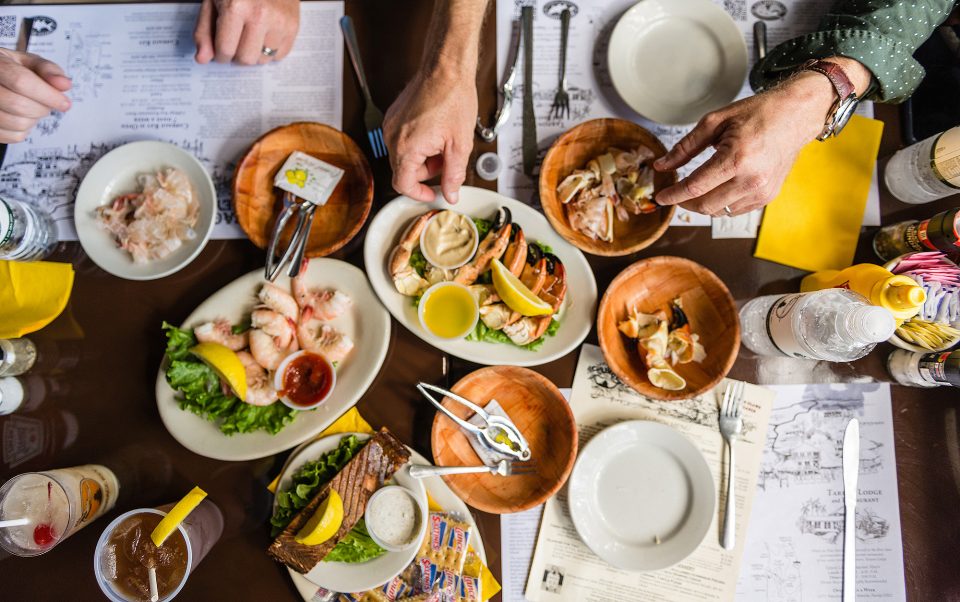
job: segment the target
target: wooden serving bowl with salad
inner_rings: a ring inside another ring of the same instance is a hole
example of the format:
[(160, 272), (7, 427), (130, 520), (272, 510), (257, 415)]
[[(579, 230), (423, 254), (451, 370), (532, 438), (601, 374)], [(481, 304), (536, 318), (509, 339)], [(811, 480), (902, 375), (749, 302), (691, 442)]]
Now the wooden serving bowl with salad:
[[(597, 321), (598, 338), (605, 360), (616, 375), (640, 394), (650, 398), (666, 401), (685, 399), (701, 395), (718, 385), (730, 370), (737, 356), (740, 343), (740, 326), (736, 305), (727, 287), (714, 273), (697, 263), (680, 257), (661, 256), (638, 261), (621, 272), (612, 282), (601, 300)], [(663, 363), (651, 362), (657, 347), (644, 342), (657, 340), (658, 333), (668, 344)], [(686, 342), (692, 343), (689, 356), (684, 358), (680, 348)], [(640, 333), (631, 332), (630, 325), (639, 326)], [(680, 379), (673, 380), (663, 377), (672, 373)], [(699, 355), (691, 349), (697, 345), (701, 347)], [(654, 319), (658, 316), (665, 319), (662, 325)], [(662, 379), (657, 385), (652, 381)]]
[[(660, 140), (648, 130), (627, 120), (603, 118), (585, 122), (567, 131), (554, 142), (543, 161), (540, 174), (539, 191), (543, 211), (553, 227), (564, 239), (587, 253), (604, 256), (624, 256), (646, 248), (662, 236), (674, 215), (675, 207), (658, 207), (652, 201), (653, 194), (679, 181), (675, 171), (655, 172), (650, 165), (654, 159), (665, 154), (666, 149)], [(567, 179), (576, 173), (594, 171), (599, 177), (579, 187)], [(618, 155), (616, 163), (605, 157), (611, 149), (625, 151), (623, 160)], [(593, 229), (594, 235), (587, 234), (582, 224), (599, 222), (606, 225)], [(604, 189), (603, 174), (611, 176)], [(597, 170), (587, 168), (592, 162), (596, 162)], [(562, 191), (557, 190), (564, 182), (569, 186)], [(601, 190), (612, 193), (606, 197), (602, 197)], [(639, 156), (626, 156), (639, 151)], [(603, 205), (602, 198), (611, 200)], [(601, 202), (602, 208), (593, 202)]]

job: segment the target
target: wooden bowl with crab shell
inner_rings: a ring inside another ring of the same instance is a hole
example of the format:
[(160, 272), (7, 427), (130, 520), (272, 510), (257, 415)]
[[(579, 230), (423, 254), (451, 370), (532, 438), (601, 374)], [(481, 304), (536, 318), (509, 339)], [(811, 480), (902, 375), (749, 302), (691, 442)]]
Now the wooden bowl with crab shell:
[[(652, 132), (630, 121), (612, 118), (601, 118), (582, 123), (562, 134), (550, 148), (542, 163), (539, 182), (539, 194), (543, 211), (553, 227), (564, 239), (587, 253), (604, 256), (623, 256), (639, 251), (651, 245), (664, 234), (675, 212), (675, 207), (658, 207), (653, 212), (630, 215), (627, 221), (613, 219), (613, 239), (609, 242), (593, 238), (574, 228), (569, 219), (570, 205), (561, 202), (557, 189), (561, 182), (575, 170), (584, 169), (589, 161), (607, 152), (609, 148), (631, 150), (643, 146), (651, 150), (656, 158), (666, 154), (665, 146)], [(654, 193), (675, 184), (679, 180), (676, 171), (654, 172)]]
[[(642, 395), (658, 400), (671, 401), (699, 396), (718, 385), (730, 370), (738, 354), (740, 342), (740, 325), (736, 304), (725, 284), (710, 270), (688, 259), (670, 256), (660, 256), (638, 261), (625, 269), (613, 280), (601, 300), (597, 321), (598, 337), (604, 357), (611, 369), (620, 379)], [(697, 334), (705, 352), (702, 362), (676, 363), (673, 368), (687, 383), (681, 390), (668, 390), (653, 385), (647, 375), (647, 368), (637, 341), (624, 335), (617, 327), (634, 310), (651, 315), (661, 310), (670, 315), (672, 304), (678, 297), (692, 333)]]

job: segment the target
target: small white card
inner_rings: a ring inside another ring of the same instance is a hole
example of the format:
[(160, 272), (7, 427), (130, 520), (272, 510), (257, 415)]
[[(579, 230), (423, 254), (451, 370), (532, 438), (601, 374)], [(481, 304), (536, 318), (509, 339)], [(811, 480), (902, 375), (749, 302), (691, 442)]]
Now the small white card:
[(344, 170), (323, 161), (300, 151), (294, 151), (287, 159), (276, 175), (274, 181), (275, 186), (300, 198), (321, 206), (326, 203), (344, 174)]
[(712, 218), (712, 239), (738, 238), (756, 238), (762, 214), (762, 209), (758, 209), (741, 215), (728, 217), (726, 216)]

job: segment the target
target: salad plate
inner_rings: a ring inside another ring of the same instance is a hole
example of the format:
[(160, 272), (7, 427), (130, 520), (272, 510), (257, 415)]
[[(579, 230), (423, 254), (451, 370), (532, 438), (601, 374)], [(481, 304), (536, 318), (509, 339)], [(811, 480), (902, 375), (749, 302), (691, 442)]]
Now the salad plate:
[(593, 437), (583, 449), (571, 475), (568, 494), (571, 519), (580, 537), (595, 554), (614, 567), (631, 571), (651, 571), (670, 567), (687, 557), (699, 546), (713, 521), (716, 492), (712, 475), (703, 454), (687, 438), (671, 427), (651, 421), (635, 420), (620, 423), (605, 429)]
[[(482, 561), (486, 563), (486, 557), (483, 542), (476, 523), (467, 506), (446, 484), (441, 477), (429, 477), (418, 480), (432, 500), (446, 512), (452, 513), (468, 523), (474, 529), (469, 543)], [(294, 471), (308, 461), (336, 446), (339, 439), (350, 434), (344, 433), (305, 443), (292, 452), (283, 470), (278, 486), (278, 492), (286, 484), (290, 483), (290, 478)], [(305, 602), (315, 601), (319, 586), (306, 576), (292, 570), (288, 571), (295, 587)], [(430, 464), (427, 459), (411, 448), (410, 462), (417, 464)], [(367, 589), (381, 585), (394, 576), (390, 575)], [(332, 563), (332, 566), (345, 567), (344, 563)], [(368, 563), (355, 566), (366, 567)], [(357, 437), (368, 437), (358, 433)]]
[[(320, 562), (307, 574), (303, 575), (287, 567), (295, 583), (298, 576), (314, 586), (314, 591), (319, 587), (338, 592), (357, 592), (372, 589), (385, 583), (397, 575), (412, 562), (419, 548), (417, 544), (399, 552), (387, 552), (371, 560), (356, 562)], [(306, 443), (292, 453), (281, 474), (277, 489), (281, 491), (291, 487), (293, 474), (305, 464), (338, 447), (341, 439), (352, 435), (361, 441), (366, 441), (371, 436), (361, 433), (343, 433), (325, 437)], [(395, 484), (412, 492), (420, 501), (423, 508), (427, 508), (427, 495), (422, 481), (409, 476), (404, 466), (391, 478)], [(423, 516), (417, 542), (422, 539), (427, 522)], [(276, 512), (279, 499), (275, 496), (273, 508)]]
[[(276, 435), (264, 430), (245, 432), (241, 429), (234, 429), (235, 434), (227, 435), (222, 432), (222, 421), (232, 417), (214, 416), (219, 422), (213, 422), (180, 407), (179, 394), (168, 383), (166, 376), (169, 360), (165, 358), (158, 371), (156, 386), (157, 405), (163, 423), (172, 436), (185, 447), (200, 455), (221, 460), (241, 461), (266, 457), (294, 447), (320, 433), (357, 402), (370, 386), (383, 364), (390, 341), (390, 317), (378, 301), (363, 272), (350, 264), (329, 258), (316, 258), (310, 260), (303, 277), (310, 287), (334, 287), (352, 297), (352, 306), (332, 323), (355, 343), (350, 355), (337, 365), (336, 384), (330, 397), (316, 409), (305, 411), (293, 411), (293, 421), (273, 426)], [(222, 318), (233, 324), (243, 323), (257, 304), (257, 294), (264, 282), (263, 269), (258, 269), (243, 276), (224, 287), (198, 306), (184, 321), (182, 328), (189, 330), (209, 321)], [(289, 288), (292, 281), (282, 274), (273, 284)], [(280, 400), (270, 406), (283, 413)], [(247, 404), (236, 402), (248, 411)]]
[[(388, 311), (405, 327), (420, 338), (445, 352), (462, 359), (484, 365), (536, 366), (566, 355), (581, 344), (591, 329), (597, 302), (597, 289), (594, 275), (582, 252), (563, 239), (550, 225), (543, 214), (518, 201), (488, 190), (467, 186), (461, 188), (460, 199), (456, 205), (449, 205), (438, 191), (436, 201), (425, 203), (401, 196), (386, 204), (371, 221), (364, 245), (364, 259), (371, 285)], [(413, 220), (429, 211), (450, 209), (478, 220), (493, 220), (502, 209), (507, 209), (512, 223), (520, 227), (530, 247), (537, 246), (561, 263), (565, 281), (565, 294), (554, 316), (554, 332), (550, 330), (531, 346), (519, 346), (500, 333), (475, 335), (482, 330), (483, 321), (478, 322), (478, 329), (465, 339), (442, 339), (434, 336), (423, 328), (419, 319), (416, 297), (399, 293), (390, 269), (391, 256)]]

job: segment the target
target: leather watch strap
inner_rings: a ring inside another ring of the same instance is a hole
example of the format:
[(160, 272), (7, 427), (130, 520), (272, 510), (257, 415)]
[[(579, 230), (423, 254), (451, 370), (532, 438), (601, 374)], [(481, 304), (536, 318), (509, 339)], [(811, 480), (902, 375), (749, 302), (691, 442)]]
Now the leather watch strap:
[(813, 59), (806, 62), (801, 66), (800, 71), (807, 70), (820, 73), (827, 77), (837, 92), (839, 100), (844, 100), (855, 92), (855, 87), (843, 69), (839, 64), (824, 60)]
[(522, 115), (522, 144), (523, 172), (528, 176), (532, 177), (536, 166), (538, 147), (536, 129), (536, 119), (533, 100), (533, 35), (532, 31), (533, 7), (525, 5), (521, 10), (521, 32), (524, 57)]

